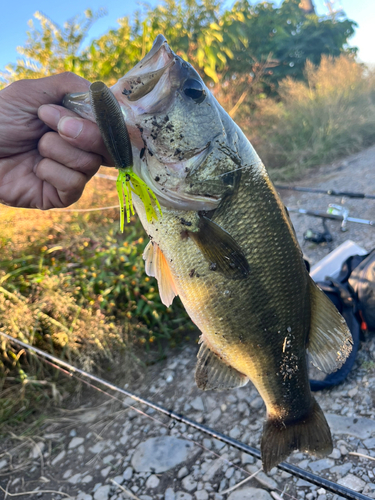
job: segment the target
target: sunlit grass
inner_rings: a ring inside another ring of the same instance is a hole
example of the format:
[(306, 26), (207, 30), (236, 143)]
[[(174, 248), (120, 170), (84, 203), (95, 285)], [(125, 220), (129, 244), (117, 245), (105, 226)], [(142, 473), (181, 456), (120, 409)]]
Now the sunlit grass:
[(271, 172), (273, 178), (286, 178), (300, 175), (307, 169), (339, 158), (357, 151), (375, 142), (375, 75), (352, 58), (344, 55), (336, 59), (324, 56), (318, 69), (307, 61), (306, 68), (307, 83), (286, 78), (281, 82), (279, 91), (280, 99), (276, 100), (268, 99), (260, 100), (257, 104), (257, 111), (245, 124), (245, 129), (252, 140), (259, 154)]

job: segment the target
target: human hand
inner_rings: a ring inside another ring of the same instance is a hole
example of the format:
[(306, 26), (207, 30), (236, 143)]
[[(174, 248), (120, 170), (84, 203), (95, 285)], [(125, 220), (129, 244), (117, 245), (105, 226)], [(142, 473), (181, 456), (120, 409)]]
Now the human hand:
[(67, 207), (79, 199), (87, 182), (96, 172), (100, 166), (112, 164), (96, 124), (78, 117), (75, 113), (58, 105), (62, 101), (65, 94), (71, 92), (88, 92), (90, 82), (71, 73), (64, 73), (40, 79), (17, 81), (0, 91), (0, 203), (17, 207), (46, 209)]

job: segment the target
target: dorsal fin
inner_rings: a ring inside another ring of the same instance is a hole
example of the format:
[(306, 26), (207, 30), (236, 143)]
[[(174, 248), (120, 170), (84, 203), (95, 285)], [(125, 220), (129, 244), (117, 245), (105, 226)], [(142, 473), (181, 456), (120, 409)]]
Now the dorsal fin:
[(311, 307), (311, 323), (307, 349), (315, 366), (325, 372), (330, 373), (340, 368), (343, 364), (351, 351), (353, 342), (351, 334), (344, 319), (330, 300), (324, 293), (311, 279), (310, 285)]
[(148, 276), (154, 277), (157, 279), (158, 283), (159, 292), (162, 303), (168, 307), (172, 304), (174, 297), (178, 295), (176, 287), (170, 268), (164, 255), (157, 244), (150, 241), (143, 252), (143, 258), (145, 261), (145, 271)]
[(199, 389), (204, 390), (224, 390), (239, 387), (246, 385), (249, 379), (244, 375), (232, 367), (226, 364), (214, 353), (210, 349), (203, 340), (197, 356), (198, 360), (195, 373), (195, 380)]

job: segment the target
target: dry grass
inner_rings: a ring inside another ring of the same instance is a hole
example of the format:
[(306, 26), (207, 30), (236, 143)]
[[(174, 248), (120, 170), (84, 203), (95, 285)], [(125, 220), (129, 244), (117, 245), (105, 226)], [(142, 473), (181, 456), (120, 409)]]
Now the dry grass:
[(258, 102), (255, 114), (244, 125), (245, 129), (274, 178), (298, 176), (307, 168), (328, 162), (359, 150), (375, 142), (375, 75), (364, 66), (356, 62), (353, 58), (342, 56), (336, 59), (324, 56), (319, 68), (308, 62), (305, 68), (307, 83), (286, 79), (280, 83), (280, 100), (265, 99)]

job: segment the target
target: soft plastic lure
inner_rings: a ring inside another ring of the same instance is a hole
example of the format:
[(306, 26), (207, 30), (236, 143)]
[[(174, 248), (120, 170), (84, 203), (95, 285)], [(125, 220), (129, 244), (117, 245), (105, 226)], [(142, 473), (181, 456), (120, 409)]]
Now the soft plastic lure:
[(125, 212), (127, 222), (130, 222), (130, 216), (135, 214), (132, 197), (132, 191), (140, 198), (144, 205), (146, 212), (147, 220), (158, 219), (154, 204), (156, 205), (161, 215), (162, 213), (160, 205), (155, 195), (145, 182), (138, 177), (132, 170), (133, 164), (133, 159), (130, 139), (119, 103), (109, 88), (102, 81), (98, 81), (91, 84), (89, 91), (91, 104), (96, 121), (106, 146), (114, 161), (115, 165), (119, 172), (116, 184), (120, 205), (120, 228), (123, 233), (124, 227)]

